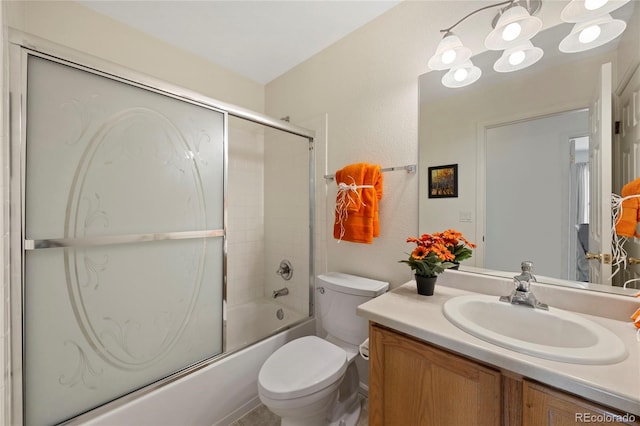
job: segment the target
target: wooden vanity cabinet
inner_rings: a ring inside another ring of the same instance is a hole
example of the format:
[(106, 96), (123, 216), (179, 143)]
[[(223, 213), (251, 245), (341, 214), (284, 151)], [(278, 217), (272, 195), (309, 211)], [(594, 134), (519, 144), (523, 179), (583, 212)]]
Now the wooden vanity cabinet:
[(370, 350), (369, 425), (375, 426), (448, 425), (499, 425), (501, 416), (501, 372), (487, 368), (469, 360), (433, 347), (425, 343), (372, 324), (370, 328)]
[(640, 426), (640, 421), (630, 415), (630, 422), (614, 422), (611, 416), (621, 416), (625, 414), (507, 372), (502, 372), (469, 359), (435, 347), (425, 342), (370, 322), (369, 335), (369, 426), (471, 426), (475, 425), (510, 426), (557, 426), (587, 424), (596, 425), (626, 424)]

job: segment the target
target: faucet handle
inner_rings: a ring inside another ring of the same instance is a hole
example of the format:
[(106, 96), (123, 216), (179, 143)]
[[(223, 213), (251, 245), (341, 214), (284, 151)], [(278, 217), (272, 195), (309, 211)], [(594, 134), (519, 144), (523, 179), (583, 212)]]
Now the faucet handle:
[(521, 270), (524, 272), (532, 272), (533, 266), (533, 262), (531, 261), (522, 261), (521, 264)]
[(533, 269), (533, 262), (531, 261), (523, 261), (522, 260), (521, 265), (522, 274), (526, 274), (529, 276), (529, 280), (532, 281), (537, 282), (537, 280), (532, 271)]
[(283, 279), (288, 281), (292, 278), (293, 272), (293, 268), (291, 262), (285, 259), (280, 262), (278, 270), (277, 269), (276, 274), (280, 275)]

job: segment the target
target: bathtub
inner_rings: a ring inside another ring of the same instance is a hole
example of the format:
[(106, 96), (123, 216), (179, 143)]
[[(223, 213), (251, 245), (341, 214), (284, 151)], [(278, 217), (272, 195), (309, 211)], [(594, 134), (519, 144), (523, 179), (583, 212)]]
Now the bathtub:
[[(230, 424), (252, 410), (260, 404), (257, 391), (258, 371), (268, 356), (285, 343), (299, 337), (315, 334), (315, 319), (309, 319), (289, 329), (287, 325), (307, 317), (268, 300), (229, 308), (227, 314), (228, 326), (227, 351), (247, 345), (256, 337), (261, 338), (271, 333), (276, 329), (282, 329), (279, 333), (222, 358), (205, 367), (154, 390), (144, 389), (133, 394), (135, 398), (128, 402), (114, 401), (70, 422), (72, 424), (111, 426), (162, 426), (221, 426)], [(276, 313), (283, 308), (284, 320), (279, 320)]]
[(268, 299), (265, 299), (229, 307), (227, 311), (227, 353), (248, 345), (261, 339), (292, 324), (304, 319), (306, 315), (302, 314)]

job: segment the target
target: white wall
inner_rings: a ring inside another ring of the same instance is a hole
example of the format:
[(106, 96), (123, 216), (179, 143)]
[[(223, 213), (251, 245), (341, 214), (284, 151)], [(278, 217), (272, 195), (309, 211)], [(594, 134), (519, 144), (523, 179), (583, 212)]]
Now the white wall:
[[(266, 112), (273, 116), (290, 115), (294, 122), (324, 113), (328, 114), (328, 130), (327, 173), (333, 173), (347, 164), (364, 161), (379, 164), (383, 167), (417, 164), (418, 157), (418, 77), (428, 71), (426, 63), (442, 37), (438, 29), (448, 27), (467, 13), (478, 8), (478, 1), (404, 1), (397, 6), (273, 81), (266, 85)], [(404, 240), (418, 233), (418, 176), (399, 171), (384, 174), (384, 195), (380, 205), (381, 235), (370, 245), (342, 242), (338, 244), (332, 237), (333, 220), (329, 217), (335, 205), (335, 183), (328, 181), (326, 202), (329, 216), (324, 231), (327, 242), (327, 268), (388, 281), (394, 288), (412, 278), (411, 270), (399, 262), (411, 248)], [(481, 52), (486, 23), (495, 15), (495, 11), (479, 12), (456, 32), (474, 52)], [(562, 2), (550, 2), (543, 10), (545, 27), (558, 24)]]
[[(266, 112), (273, 116), (290, 115), (295, 123), (323, 113), (328, 115), (328, 141), (327, 168), (324, 173), (331, 174), (348, 164), (362, 161), (380, 164), (385, 167), (417, 163), (417, 76), (425, 71), (424, 37), (427, 33), (423, 23), (429, 20), (421, 3), (407, 2), (398, 6), (267, 85), (266, 90), (267, 105)], [(407, 250), (406, 238), (417, 233), (417, 176), (401, 172), (384, 174), (384, 195), (380, 205), (381, 235), (370, 245), (345, 242), (338, 243), (332, 238), (333, 222), (332, 212), (335, 205), (335, 183), (328, 181), (326, 188), (327, 220), (322, 231), (327, 242), (327, 268), (388, 281), (397, 286), (410, 278), (409, 269), (397, 263)]]

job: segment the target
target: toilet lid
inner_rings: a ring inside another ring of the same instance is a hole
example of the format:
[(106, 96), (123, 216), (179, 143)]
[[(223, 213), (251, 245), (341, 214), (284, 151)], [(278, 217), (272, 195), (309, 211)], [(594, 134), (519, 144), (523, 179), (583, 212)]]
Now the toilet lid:
[(261, 393), (272, 399), (290, 399), (308, 395), (323, 389), (341, 378), (347, 367), (347, 354), (343, 349), (327, 341), (315, 336), (306, 336), (287, 343), (274, 352), (264, 363), (259, 373), (258, 382)]

